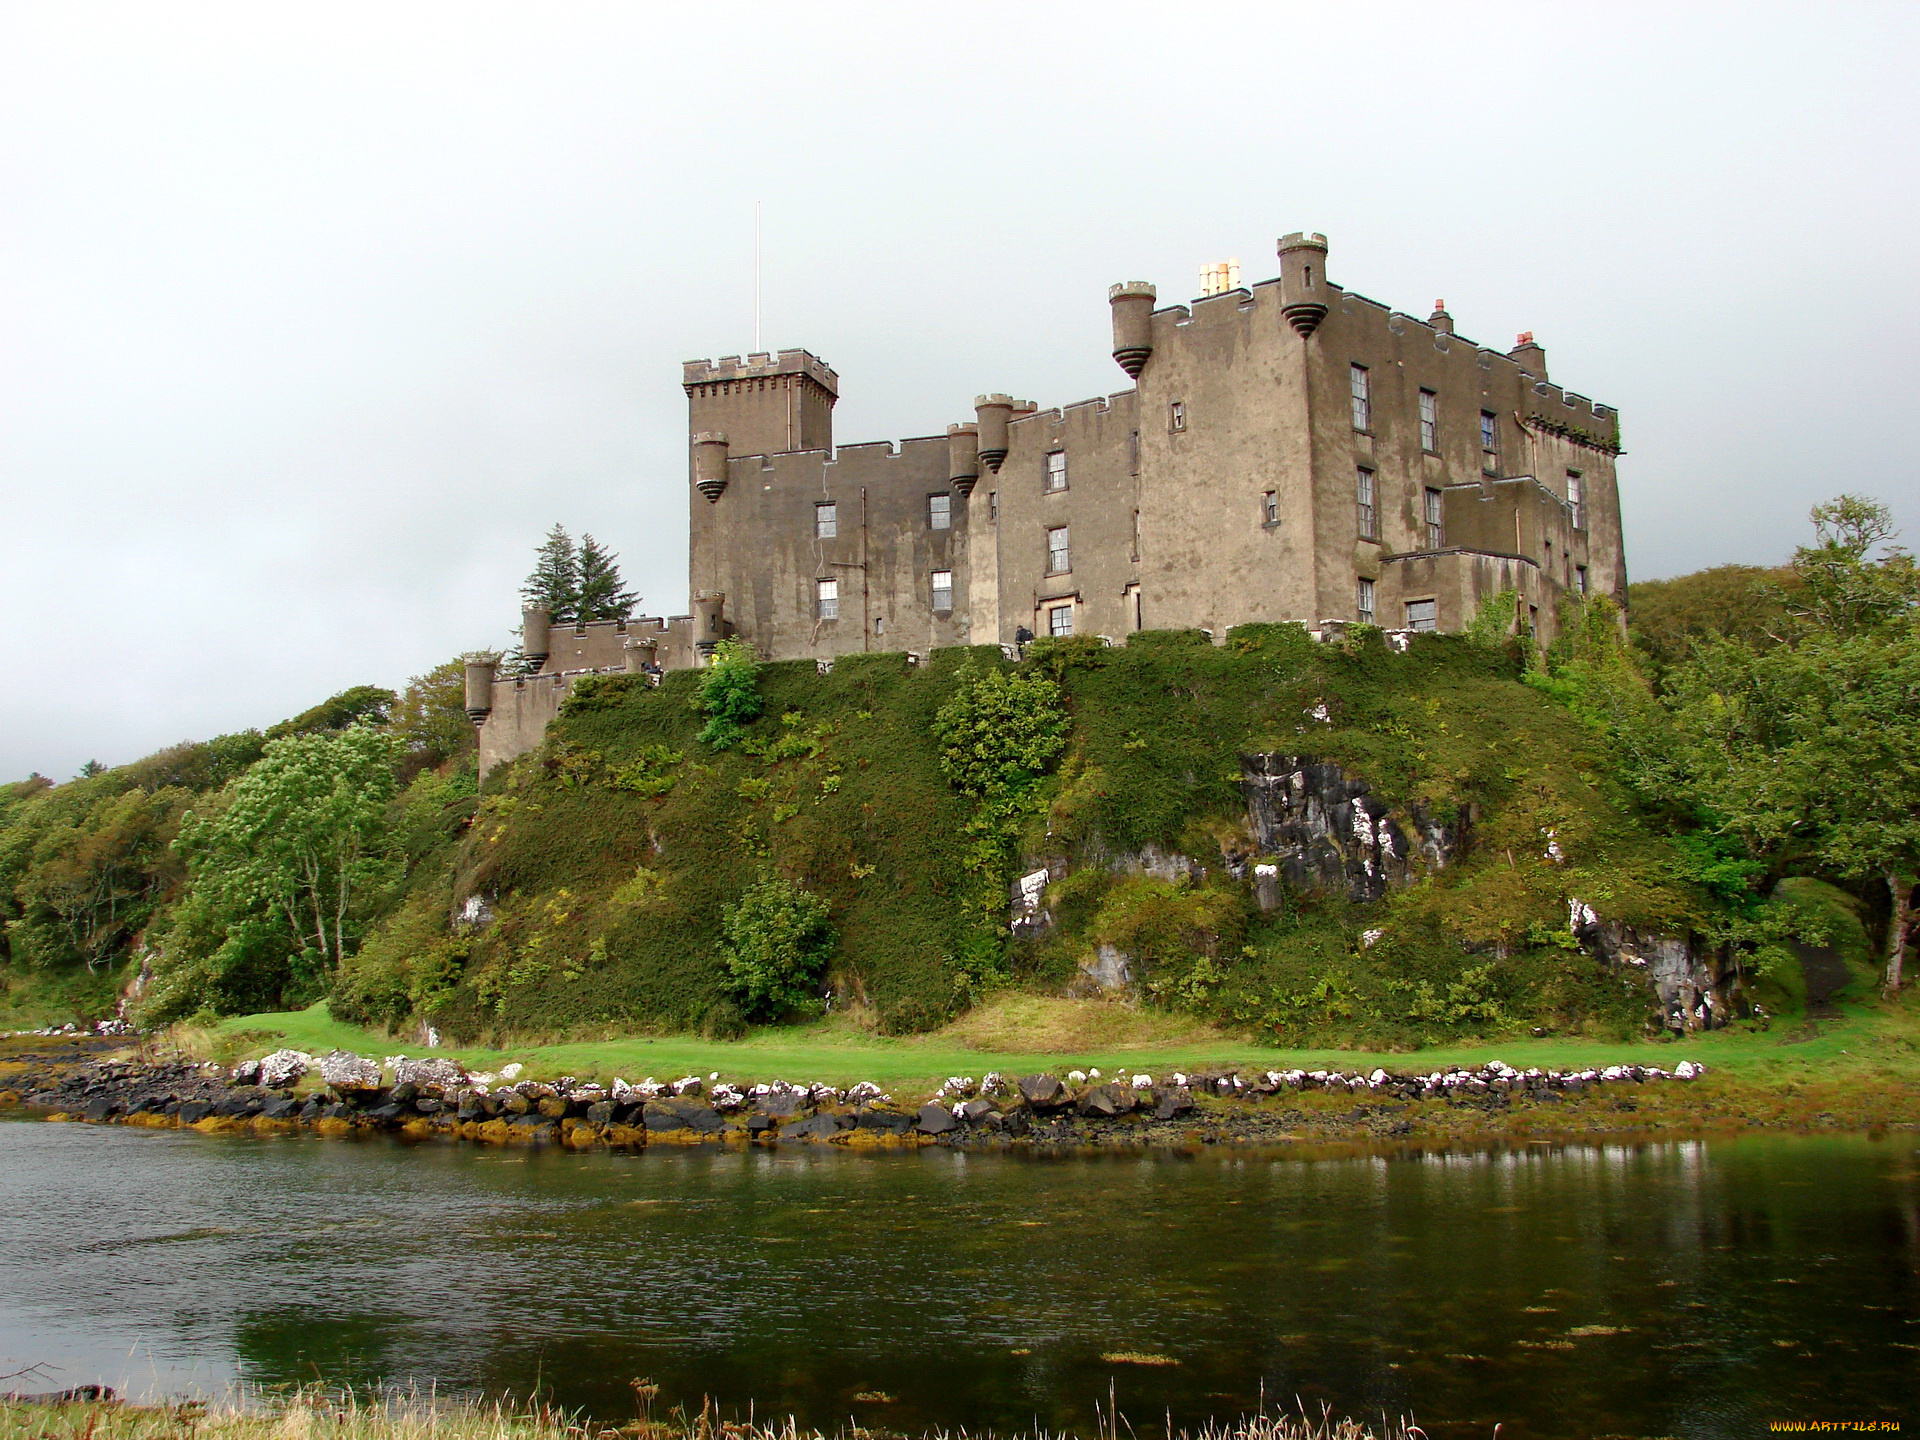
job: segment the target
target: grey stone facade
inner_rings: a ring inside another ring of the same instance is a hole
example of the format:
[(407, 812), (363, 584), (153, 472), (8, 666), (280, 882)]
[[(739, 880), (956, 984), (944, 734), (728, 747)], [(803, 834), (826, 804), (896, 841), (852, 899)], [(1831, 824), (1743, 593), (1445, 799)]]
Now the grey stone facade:
[[(1120, 640), (1137, 629), (1203, 628), (1218, 635), (1247, 622), (1374, 623), (1390, 629), (1463, 629), (1486, 599), (1509, 589), (1542, 643), (1554, 637), (1559, 598), (1579, 587), (1624, 601), (1626, 578), (1616, 480), (1618, 412), (1552, 383), (1530, 334), (1504, 354), (1457, 335), (1443, 305), (1422, 321), (1328, 281), (1325, 237), (1295, 233), (1279, 242), (1280, 277), (1162, 309), (1142, 281), (1112, 287), (1113, 353), (1133, 388), (1048, 410), (1000, 393), (976, 397), (971, 418), (929, 438), (835, 446), (831, 429), (839, 376), (800, 349), (686, 364), (682, 381), (689, 400), (691, 616), (655, 623), (650, 661), (666, 668), (697, 664), (716, 639), (737, 634), (768, 659), (818, 658), (1072, 633)], [(626, 632), (592, 628), (550, 648), (543, 674), (500, 697), (482, 728), (483, 759), (502, 760), (534, 743), (559, 700), (536, 681), (566, 671), (630, 665)]]

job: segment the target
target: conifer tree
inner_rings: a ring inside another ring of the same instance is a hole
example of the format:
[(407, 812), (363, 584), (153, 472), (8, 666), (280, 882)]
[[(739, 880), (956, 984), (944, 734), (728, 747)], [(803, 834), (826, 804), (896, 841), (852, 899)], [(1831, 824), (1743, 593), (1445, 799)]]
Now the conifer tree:
[(580, 554), (571, 538), (562, 526), (556, 523), (538, 549), (536, 567), (522, 587), (523, 604), (529, 608), (543, 608), (549, 611), (552, 622), (556, 624), (574, 624), (580, 617), (581, 577)]
[(616, 556), (600, 544), (589, 534), (583, 534), (578, 548), (577, 565), (578, 584), (577, 617), (580, 621), (617, 621), (623, 623), (630, 619), (638, 597), (624, 588)]

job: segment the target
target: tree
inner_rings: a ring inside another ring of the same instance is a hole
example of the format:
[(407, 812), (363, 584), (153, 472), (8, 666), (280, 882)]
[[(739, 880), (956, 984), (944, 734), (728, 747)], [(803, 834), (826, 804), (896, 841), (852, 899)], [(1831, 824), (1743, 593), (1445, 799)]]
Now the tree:
[(228, 792), (228, 803), (214, 815), (188, 814), (177, 843), (187, 860), (194, 890), (226, 917), (229, 935), (265, 918), (278, 927), (284, 943), (314, 970), (331, 973), (354, 942), (365, 898), (388, 878), (387, 807), (395, 792), (396, 740), (382, 731), (362, 724), (343, 731), (291, 736), (269, 743), (263, 756)]
[(1059, 685), (1048, 676), (1035, 672), (978, 668), (968, 664), (949, 700), (938, 710), (933, 729), (941, 744), (941, 770), (955, 787), (974, 796), (989, 796), (1025, 788), (1051, 764), (1065, 746), (1069, 722)]
[(744, 736), (744, 726), (760, 716), (764, 703), (758, 689), (759, 666), (752, 645), (737, 639), (720, 640), (701, 678), (695, 706), (709, 717), (698, 738), (718, 751), (734, 748)]
[(1652, 662), (1655, 676), (1687, 661), (1697, 643), (1718, 638), (1731, 638), (1758, 650), (1775, 644), (1787, 632), (1787, 597), (1796, 586), (1791, 568), (1728, 564), (1665, 580), (1636, 582), (1628, 590), (1629, 629), (1634, 646)]
[(1914, 925), (1913, 892), (1920, 873), (1920, 625), (1912, 560), (1889, 542), (1894, 534), (1884, 506), (1844, 495), (1812, 512), (1818, 541), (1795, 552), (1794, 632), (1782, 643), (1761, 651), (1724, 639), (1703, 644), (1670, 676), (1666, 752), (1652, 774), (1692, 801), (1714, 832), (1737, 838), (1753, 860), (1764, 860), (1775, 874), (1806, 861), (1840, 877), (1884, 883), (1891, 903), (1884, 988), (1896, 994), (1904, 983), (1904, 953)]
[(344, 730), (357, 725), (386, 725), (396, 696), (391, 690), (376, 686), (362, 685), (349, 688), (295, 716), (271, 726), (265, 733), (268, 740), (294, 735)]
[(748, 887), (737, 904), (722, 911), (722, 951), (730, 984), (747, 1015), (770, 1019), (792, 1012), (808, 1013), (816, 1009), (816, 991), (835, 944), (826, 901), (786, 880), (769, 875)]
[(391, 731), (424, 764), (435, 767), (475, 744), (474, 728), (465, 710), (465, 657), (456, 657), (409, 681), (394, 706)]
[(1845, 494), (1810, 511), (1817, 535), (1816, 545), (1797, 548), (1792, 565), (1799, 593), (1789, 605), (1790, 612), (1809, 631), (1844, 637), (1865, 634), (1913, 620), (1920, 601), (1920, 575), (1909, 552), (1892, 543), (1896, 533), (1888, 507), (1864, 497)]
[(579, 613), (581, 587), (580, 556), (572, 539), (563, 527), (556, 523), (536, 552), (536, 566), (521, 589), (524, 607), (547, 609), (554, 624), (576, 623)]
[(602, 546), (589, 534), (582, 535), (577, 554), (577, 589), (576, 622), (608, 621), (628, 622), (638, 600), (638, 595), (624, 589), (616, 555)]

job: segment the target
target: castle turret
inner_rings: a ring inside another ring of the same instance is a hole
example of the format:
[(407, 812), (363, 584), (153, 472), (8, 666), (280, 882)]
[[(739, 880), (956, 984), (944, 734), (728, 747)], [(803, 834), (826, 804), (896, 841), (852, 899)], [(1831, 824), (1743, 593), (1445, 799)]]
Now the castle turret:
[(494, 657), (474, 657), (465, 663), (465, 712), (476, 727), (484, 724), (492, 709), (492, 690), (496, 675), (497, 661)]
[(658, 641), (650, 637), (644, 638), (629, 637), (623, 644), (623, 659), (626, 671), (630, 673), (649, 673), (650, 668), (657, 670)]
[(547, 609), (542, 607), (523, 608), (522, 653), (529, 673), (539, 673), (550, 652), (551, 615)]
[(980, 469), (978, 446), (978, 425), (974, 423), (957, 423), (947, 426), (949, 453), (949, 476), (951, 484), (964, 497), (970, 496), (978, 480)]
[(975, 397), (977, 424), (978, 461), (996, 474), (1009, 451), (1009, 424), (1013, 416), (1015, 403), (1011, 395), (996, 393)]
[(692, 466), (695, 485), (710, 503), (717, 502), (728, 485), (727, 464), (729, 453), (728, 435), (721, 432), (701, 431), (692, 436)]
[(694, 640), (698, 654), (704, 658), (710, 656), (719, 642), (726, 637), (726, 623), (724, 617), (725, 593), (717, 591), (698, 591), (693, 596)]
[(1533, 332), (1521, 332), (1517, 337), (1516, 346), (1507, 353), (1522, 369), (1538, 380), (1548, 379), (1544, 348), (1535, 341)]
[(1281, 273), (1282, 314), (1302, 337), (1311, 336), (1327, 312), (1328, 289), (1325, 275), (1326, 235), (1295, 232), (1282, 238), (1278, 245)]
[(775, 355), (762, 353), (686, 363), (683, 367), (683, 387), (689, 399), (689, 432), (723, 432), (742, 456), (833, 448), (832, 410), (837, 398), (837, 375), (824, 361), (804, 350), (784, 350)]
[(1152, 317), (1157, 295), (1156, 287), (1147, 282), (1136, 281), (1114, 284), (1109, 290), (1113, 337), (1113, 358), (1130, 377), (1137, 377), (1146, 364), (1153, 350)]

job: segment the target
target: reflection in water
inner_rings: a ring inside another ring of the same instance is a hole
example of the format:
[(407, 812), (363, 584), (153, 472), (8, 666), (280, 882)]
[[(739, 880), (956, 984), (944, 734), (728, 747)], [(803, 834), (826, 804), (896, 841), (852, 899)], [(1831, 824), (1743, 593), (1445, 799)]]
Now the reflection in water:
[(302, 1138), (261, 1139), (23, 1123), (0, 1125), (0, 1357), (60, 1363), (59, 1383), (183, 1384), (381, 1382), (552, 1397), (612, 1418), (632, 1413), (631, 1379), (653, 1377), (667, 1400), (789, 1412), (820, 1426), (1088, 1429), (1111, 1377), (1141, 1436), (1254, 1407), (1262, 1393), (1361, 1415), (1415, 1414), (1434, 1436), (1616, 1434), (1749, 1435), (1773, 1418), (1897, 1418), (1920, 1377), (1920, 1192), (1912, 1139), (1766, 1139), (1300, 1158), (1241, 1152), (1061, 1159), (946, 1152), (852, 1156), (828, 1149), (592, 1155)]

